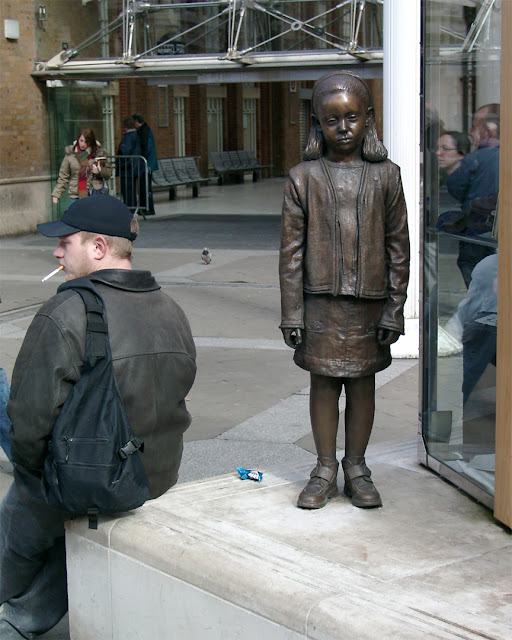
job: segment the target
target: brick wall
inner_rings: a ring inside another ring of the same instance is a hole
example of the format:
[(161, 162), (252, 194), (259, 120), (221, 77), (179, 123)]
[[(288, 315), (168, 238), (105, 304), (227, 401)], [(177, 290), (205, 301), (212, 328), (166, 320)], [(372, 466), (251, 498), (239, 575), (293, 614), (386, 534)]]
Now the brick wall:
[[(35, 82), (30, 75), (36, 56), (34, 14), (34, 0), (3, 0), (0, 4), (0, 57), (2, 61), (1, 76), (0, 108), (2, 115), (2, 126), (0, 130), (0, 176), (4, 179), (22, 177), (42, 176), (49, 173), (48, 134), (48, 119), (45, 86)], [(3, 31), (5, 19), (19, 20), (20, 37), (18, 40), (6, 40)]]
[[(99, 30), (98, 2), (89, 2), (84, 6), (80, 0), (45, 0), (41, 3), (28, 2), (21, 0), (18, 4), (31, 4), (30, 18), (34, 24), (34, 11), (40, 3), (46, 7), (46, 22), (41, 22), (36, 19), (35, 27), (36, 41), (36, 52), (38, 60), (49, 60), (60, 52), (67, 45), (70, 49), (75, 48)], [(100, 43), (96, 42), (83, 51), (82, 57), (99, 57), (100, 51)]]

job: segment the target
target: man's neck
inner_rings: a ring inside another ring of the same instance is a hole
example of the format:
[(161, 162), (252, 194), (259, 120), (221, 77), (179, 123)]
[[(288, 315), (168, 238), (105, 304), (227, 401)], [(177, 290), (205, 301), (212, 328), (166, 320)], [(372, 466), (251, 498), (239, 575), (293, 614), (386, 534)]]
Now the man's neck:
[(105, 258), (98, 264), (98, 268), (93, 270), (92, 274), (93, 272), (109, 269), (124, 270), (132, 270), (132, 265), (131, 261), (127, 259)]

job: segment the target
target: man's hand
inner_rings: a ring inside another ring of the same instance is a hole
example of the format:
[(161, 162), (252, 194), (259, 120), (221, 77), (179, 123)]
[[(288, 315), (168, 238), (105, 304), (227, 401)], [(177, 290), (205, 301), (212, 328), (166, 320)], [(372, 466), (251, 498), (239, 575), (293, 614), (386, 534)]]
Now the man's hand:
[(380, 345), (384, 346), (393, 344), (399, 339), (400, 333), (396, 331), (389, 329), (379, 328), (377, 332), (377, 339)]
[(283, 328), (282, 331), (285, 343), (291, 348), (296, 349), (302, 342), (302, 330), (299, 328)]

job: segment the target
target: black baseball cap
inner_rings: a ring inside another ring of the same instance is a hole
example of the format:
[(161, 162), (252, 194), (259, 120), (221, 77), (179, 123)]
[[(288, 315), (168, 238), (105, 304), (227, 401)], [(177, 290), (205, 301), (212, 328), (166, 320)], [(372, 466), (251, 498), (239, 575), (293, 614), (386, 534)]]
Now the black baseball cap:
[(64, 213), (60, 220), (38, 224), (37, 229), (44, 235), (48, 237), (59, 237), (73, 234), (80, 231), (84, 231), (126, 238), (132, 241), (138, 236), (129, 229), (133, 215), (129, 208), (124, 205), (120, 200), (110, 195), (100, 195), (84, 197), (72, 203)]

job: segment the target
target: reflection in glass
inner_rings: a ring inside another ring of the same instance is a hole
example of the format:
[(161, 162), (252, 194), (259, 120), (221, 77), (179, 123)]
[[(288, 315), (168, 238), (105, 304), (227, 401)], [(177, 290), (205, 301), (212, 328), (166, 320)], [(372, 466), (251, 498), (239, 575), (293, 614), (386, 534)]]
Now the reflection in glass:
[(500, 4), (428, 0), (424, 4), (424, 157), (423, 170), (425, 205), (424, 227), (423, 356), (423, 437), (429, 454), (489, 493), (494, 494), (494, 459), (496, 391), (497, 263), (497, 231), (500, 118), (499, 92), (500, 36)]

